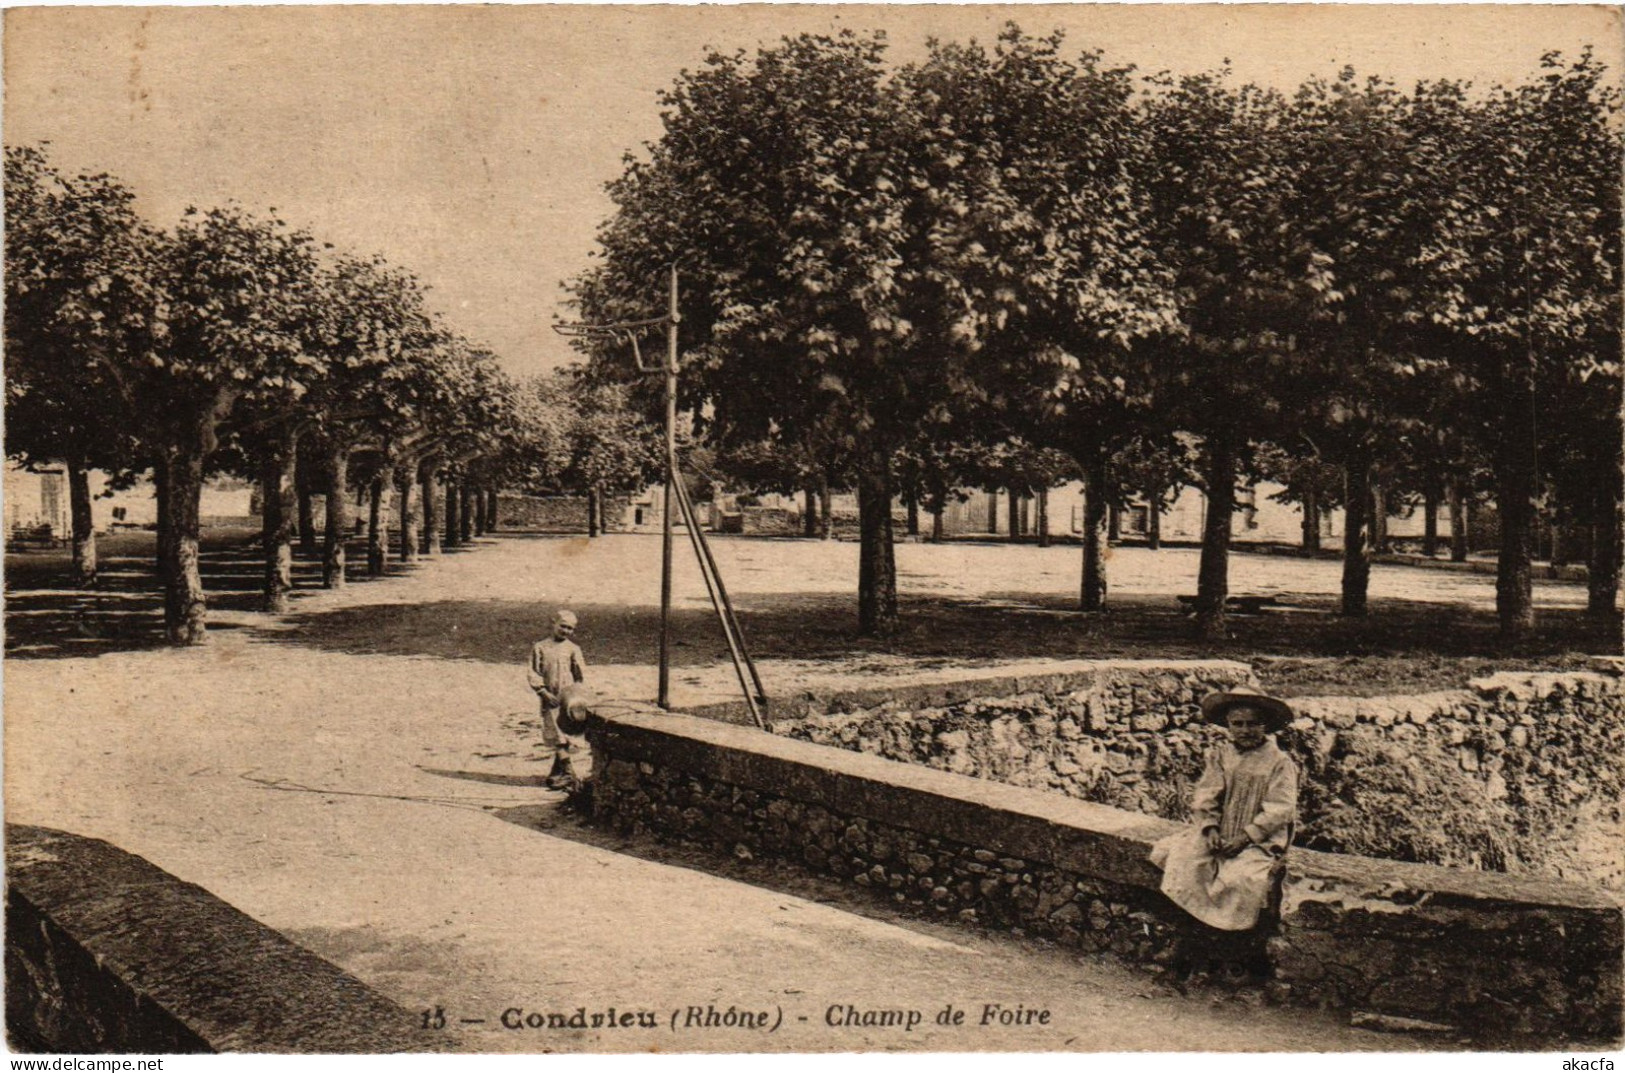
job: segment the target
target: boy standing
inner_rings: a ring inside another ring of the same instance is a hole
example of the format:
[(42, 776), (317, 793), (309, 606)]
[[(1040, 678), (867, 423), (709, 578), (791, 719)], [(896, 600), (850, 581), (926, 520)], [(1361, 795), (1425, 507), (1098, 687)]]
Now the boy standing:
[(568, 790), (575, 784), (575, 777), (570, 758), (571, 747), (560, 730), (559, 719), (561, 713), (568, 716), (569, 695), (575, 692), (574, 687), (585, 681), (585, 663), (581, 650), (572, 639), (577, 626), (577, 616), (569, 609), (561, 609), (554, 614), (552, 636), (533, 645), (527, 676), (528, 684), (539, 696), (544, 746), (554, 749), (553, 764), (546, 778), (546, 784), (550, 789)]

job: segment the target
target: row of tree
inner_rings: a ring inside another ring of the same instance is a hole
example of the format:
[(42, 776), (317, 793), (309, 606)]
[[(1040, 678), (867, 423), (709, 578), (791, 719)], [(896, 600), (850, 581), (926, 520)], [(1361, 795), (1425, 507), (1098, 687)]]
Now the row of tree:
[(353, 488), (368, 505), (368, 569), (380, 573), (390, 555), (390, 499), (395, 499), (399, 555), (407, 560), (495, 524), (495, 493), (503, 486), (547, 485), (599, 466), (599, 480), (629, 480), (580, 445), (579, 420), (559, 416), (561, 382), (515, 383), (498, 366), (495, 355), (449, 329), (426, 309), (423, 288), (411, 274), (377, 259), (338, 255), (270, 213), (259, 217), (237, 207), (187, 213), (171, 230), (158, 230), (139, 218), (132, 193), (109, 175), (62, 175), (39, 147), (19, 147), (6, 153), (6, 413), (8, 454), (30, 464), (65, 463), (69, 478), (75, 569), (80, 584), (94, 584), (96, 565), (89, 471), (101, 470), (126, 483), (150, 471), (158, 502), (158, 563), (168, 635), (177, 643), (196, 643), (205, 633), (205, 601), (198, 560), (200, 490), (208, 473), (230, 473), (261, 484), (266, 609), (281, 610), (292, 585), (292, 538), (312, 493), (325, 496), (322, 584), (343, 586)]
[[(1364, 614), (1377, 488), (1415, 487), (1434, 507), (1486, 480), (1500, 516), (1498, 610), (1504, 635), (1532, 629), (1531, 540), (1536, 509), (1550, 500), (1591, 533), (1592, 609), (1612, 613), (1620, 576), (1620, 96), (1595, 58), (1544, 57), (1539, 76), (1520, 86), (1479, 88), (1441, 79), (1403, 91), (1383, 78), (1312, 80), (1290, 95), (1213, 75), (1141, 78), (1089, 51), (1070, 59), (1059, 35), (1035, 38), (1010, 25), (992, 48), (937, 42), (922, 62), (894, 67), (880, 35), (801, 36), (755, 53), (714, 54), (662, 95), (664, 134), (608, 188), (618, 209), (599, 231), (602, 260), (571, 284), (584, 319), (612, 323), (649, 315), (666, 265), (679, 264), (684, 282), (682, 406), (723, 456), (776, 459), (808, 490), (848, 473), (858, 493), (861, 534), (859, 617), (863, 630), (887, 631), (897, 616), (891, 504), (899, 490), (931, 506), (966, 481), (1044, 488), (1060, 467), (1082, 474), (1088, 496), (1081, 603), (1097, 609), (1105, 599), (1105, 506), (1114, 493), (1167, 494), (1189, 450), (1208, 503), (1198, 590), (1198, 627), (1209, 636), (1223, 631), (1232, 512), (1243, 475), (1276, 476), (1311, 515), (1340, 502), (1347, 519), (1342, 610)], [(614, 378), (625, 361), (588, 342), (600, 376)], [(1002, 464), (1012, 480), (976, 479)]]

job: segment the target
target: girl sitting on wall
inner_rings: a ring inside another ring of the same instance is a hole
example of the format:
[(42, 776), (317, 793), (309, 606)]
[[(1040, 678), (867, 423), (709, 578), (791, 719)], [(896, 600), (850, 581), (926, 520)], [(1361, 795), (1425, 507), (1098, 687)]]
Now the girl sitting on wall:
[(1293, 720), (1292, 708), (1278, 699), (1254, 693), (1222, 692), (1206, 696), (1200, 704), (1207, 721), (1227, 727), (1230, 741), (1210, 751), (1192, 801), (1193, 826), (1159, 841), (1153, 847), (1149, 859), (1164, 871), (1160, 890), (1199, 921), (1223, 932), (1252, 930), (1269, 900), (1275, 867), (1287, 848), (1297, 805), (1298, 771), (1291, 759), (1278, 747), (1272, 735)]

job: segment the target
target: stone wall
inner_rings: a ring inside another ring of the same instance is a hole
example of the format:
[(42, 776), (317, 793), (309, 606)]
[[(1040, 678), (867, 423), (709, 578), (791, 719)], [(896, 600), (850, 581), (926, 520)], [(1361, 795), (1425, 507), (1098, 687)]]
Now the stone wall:
[[(1621, 800), (1625, 785), (1625, 685), (1615, 672), (1501, 674), (1472, 682), (1467, 689), (1402, 698), (1294, 698), (1300, 717), (1279, 739), (1304, 771), (1297, 844), (1333, 851), (1496, 870), (1519, 870), (1625, 888)], [(786, 736), (1184, 821), (1205, 752), (1224, 732), (1203, 722), (1195, 700), (1211, 689), (1252, 682), (1247, 665), (1225, 661), (1104, 661), (1066, 674), (959, 684), (923, 694), (917, 688), (775, 702), (773, 730)], [(734, 720), (732, 706), (702, 713)]]
[(1617, 895), (1585, 885), (1293, 849), (1288, 856), (1278, 932), (1267, 944), (1276, 979), (1289, 1001), (1345, 1009), (1364, 1010), (1469, 1027), (1487, 1036), (1534, 1036), (1550, 1047), (1573, 1035), (1618, 1043), (1624, 997), (1621, 986), (1622, 910)]
[[(1158, 873), (1145, 860), (1151, 842), (1176, 828), (1165, 820), (1046, 793), (799, 741), (717, 721), (651, 711), (592, 717), (588, 732), (596, 770), (590, 785), (594, 821), (621, 831), (698, 845), (741, 859), (770, 855), (840, 879), (893, 903), (967, 924), (1014, 929), (1082, 950), (1108, 952), (1138, 963), (1163, 959), (1188, 920), (1157, 891)], [(1274, 1000), (1428, 1019), (1481, 1035), (1534, 1034), (1544, 1041), (1614, 1039), (1620, 1034), (1622, 911), (1619, 901), (1592, 887), (1296, 851), (1288, 857), (1279, 931), (1268, 943)]]
[(740, 509), (740, 532), (746, 535), (779, 536), (800, 536), (802, 532), (802, 520), (799, 512), (789, 509), (766, 507), (745, 507)]
[(1472, 681), (1466, 689), (1405, 697), (1371, 698), (1300, 698), (1292, 702), (1302, 717), (1283, 738), (1304, 769), (1304, 843), (1320, 848), (1505, 871), (1534, 873), (1625, 889), (1625, 831), (1620, 822), (1625, 790), (1625, 680), (1613, 672), (1503, 673)]
[[(498, 529), (586, 533), (588, 529), (588, 502), (586, 496), (530, 496), (501, 493), (498, 498)], [(612, 532), (621, 529), (630, 499), (625, 495), (605, 497), (604, 514), (606, 525)]]
[(193, 1053), (234, 1051), (332, 1053), (380, 1053), (445, 1048), (446, 1039), (431, 1039), (419, 1026), (417, 1016), (205, 891), (107, 843), (59, 831), (6, 824), (5, 1004), (7, 1037), (13, 1050), (36, 1053)]
[(908, 687), (830, 698), (799, 698), (790, 706), (774, 703), (774, 733), (1019, 786), (1052, 790), (1085, 800), (1179, 820), (1188, 814), (1189, 785), (1200, 772), (1205, 748), (1215, 740), (1196, 703), (1209, 692), (1252, 684), (1251, 668), (1236, 661), (1124, 661), (1074, 662), (1067, 671), (1045, 675), (975, 679), (931, 687)]

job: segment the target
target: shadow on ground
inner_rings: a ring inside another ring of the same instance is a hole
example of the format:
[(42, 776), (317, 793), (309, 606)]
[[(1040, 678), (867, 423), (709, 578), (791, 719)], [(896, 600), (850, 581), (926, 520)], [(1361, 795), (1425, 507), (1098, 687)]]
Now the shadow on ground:
[[(154, 566), (155, 535), (149, 532), (131, 532), (100, 538), (97, 586), (84, 590), (72, 587), (68, 552), (60, 549), (7, 553), (5, 561), (5, 657), (11, 659), (78, 657), (158, 647), (165, 643), (161, 598)], [(232, 528), (205, 531), (200, 552), (200, 573), (210, 612), (257, 612), (263, 608), (263, 561), (254, 540), (258, 530)], [(296, 550), (292, 571), (295, 588), (290, 595), (294, 602), (320, 591), (320, 558)], [(376, 580), (353, 566), (365, 562), (365, 541), (349, 541), (346, 547), (350, 583), (362, 584)], [(215, 614), (207, 624), (211, 631), (243, 628), (244, 623), (226, 620)]]
[[(750, 653), (757, 659), (844, 661), (841, 672), (861, 674), (907, 657), (924, 667), (1049, 658), (1232, 658), (1253, 661), (1265, 683), (1288, 694), (1331, 692), (1363, 694), (1454, 688), (1511, 660), (1524, 667), (1573, 667), (1585, 656), (1621, 651), (1620, 616), (1600, 621), (1577, 609), (1542, 609), (1534, 637), (1512, 646), (1500, 642), (1494, 613), (1464, 605), (1373, 599), (1367, 618), (1340, 617), (1333, 596), (1295, 596), (1285, 608), (1230, 618), (1230, 637), (1213, 643), (1194, 640), (1191, 620), (1172, 596), (1115, 596), (1105, 614), (1082, 614), (1062, 594), (1010, 591), (975, 598), (902, 595), (899, 628), (888, 638), (860, 638), (852, 594), (746, 593), (737, 602)], [(67, 587), (68, 560), (63, 552), (13, 555), (7, 558), (6, 656), (13, 659), (82, 656), (157, 646), (163, 642), (160, 601), (151, 566), (152, 533), (131, 533), (103, 540), (101, 585), (88, 593)], [(274, 642), (339, 653), (420, 656), (518, 666), (546, 630), (553, 605), (542, 601), (448, 600), (416, 604), (382, 603), (300, 611), (300, 597), (319, 591), (319, 561), (296, 554), (293, 611), (258, 633)], [(647, 665), (656, 661), (660, 617), (656, 607), (578, 603), (582, 624), (578, 637), (592, 665)], [(258, 611), (262, 567), (248, 529), (207, 532), (201, 567), (212, 611)], [(673, 613), (673, 666), (707, 666), (728, 661), (726, 645), (710, 608), (686, 606)], [(364, 543), (348, 545), (352, 584), (368, 585)], [(215, 616), (210, 629), (255, 627), (252, 619)], [(542, 535), (503, 534), (509, 539), (555, 539)]]
[[(1619, 651), (1619, 627), (1569, 610), (1542, 611), (1537, 636), (1517, 646), (1502, 645), (1493, 614), (1461, 606), (1396, 600), (1374, 601), (1365, 620), (1335, 615), (1335, 598), (1300, 602), (1289, 611), (1231, 617), (1231, 637), (1219, 642), (1195, 641), (1191, 621), (1169, 597), (1123, 597), (1105, 614), (1085, 615), (1050, 595), (1004, 592), (984, 599), (902, 598), (899, 630), (886, 639), (857, 637), (851, 596), (753, 593), (740, 601), (739, 619), (755, 659), (857, 661), (844, 670), (862, 674), (864, 657), (898, 657), (963, 666), (1018, 659), (1137, 658), (1232, 658), (1257, 662), (1264, 681), (1287, 692), (1383, 692), (1455, 687), (1514, 658), (1523, 666), (1573, 667), (1583, 664), (1587, 654)], [(272, 640), (344, 653), (425, 656), (516, 665), (526, 660), (531, 643), (545, 635), (551, 603), (449, 600), (415, 605), (367, 605), (293, 616)], [(656, 608), (576, 604), (582, 624), (577, 636), (591, 665), (646, 665), (655, 661), (660, 618)], [(688, 608), (673, 612), (673, 667), (712, 665), (729, 660), (727, 648), (711, 610)]]

